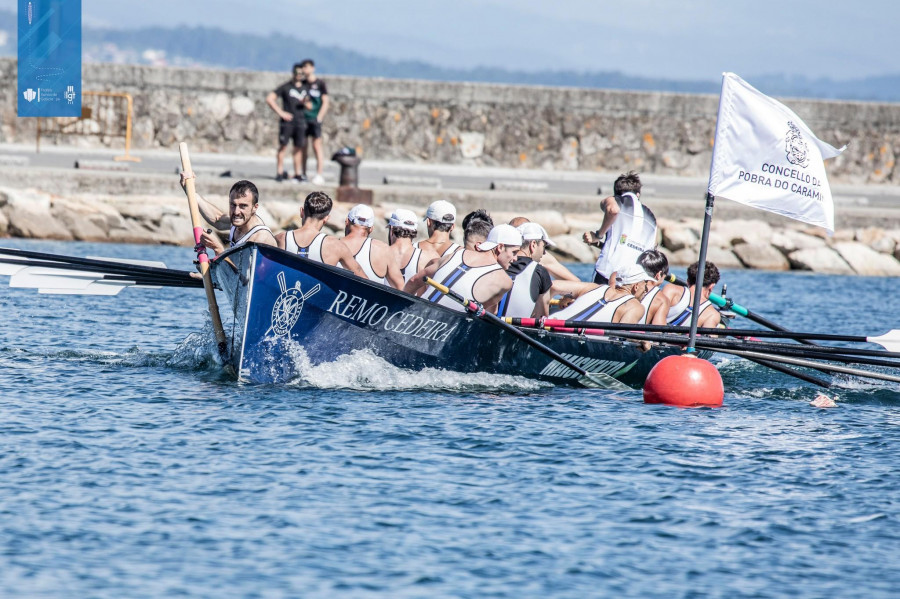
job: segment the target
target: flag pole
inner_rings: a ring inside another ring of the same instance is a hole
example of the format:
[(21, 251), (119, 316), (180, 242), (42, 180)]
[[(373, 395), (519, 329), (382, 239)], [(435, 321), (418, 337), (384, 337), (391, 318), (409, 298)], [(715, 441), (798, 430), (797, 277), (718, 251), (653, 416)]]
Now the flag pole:
[(689, 342), (685, 352), (690, 353), (695, 352), (695, 343), (697, 332), (702, 291), (705, 272), (705, 267), (708, 245), (708, 241), (714, 205), (715, 196), (707, 190), (705, 212), (696, 281), (694, 286), (695, 290), (694, 295), (690, 327)]

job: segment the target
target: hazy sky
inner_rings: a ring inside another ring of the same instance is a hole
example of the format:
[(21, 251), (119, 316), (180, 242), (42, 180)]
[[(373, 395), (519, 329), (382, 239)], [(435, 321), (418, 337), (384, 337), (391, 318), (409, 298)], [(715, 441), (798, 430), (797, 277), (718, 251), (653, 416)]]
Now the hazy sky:
[[(900, 2), (883, 0), (838, 3), (819, 0), (656, 0), (152, 0), (83, 0), (84, 23), (122, 28), (148, 25), (202, 24), (263, 34), (276, 30), (325, 45), (334, 45), (394, 59), (418, 59), (446, 66), (470, 67), (485, 65), (527, 70), (554, 68), (581, 70), (618, 70), (628, 74), (683, 79), (717, 79), (723, 70), (733, 71), (745, 77), (779, 73), (841, 79), (899, 73), (900, 37), (895, 31), (900, 21)], [(15, 9), (16, 0), (0, 0), (0, 7)]]

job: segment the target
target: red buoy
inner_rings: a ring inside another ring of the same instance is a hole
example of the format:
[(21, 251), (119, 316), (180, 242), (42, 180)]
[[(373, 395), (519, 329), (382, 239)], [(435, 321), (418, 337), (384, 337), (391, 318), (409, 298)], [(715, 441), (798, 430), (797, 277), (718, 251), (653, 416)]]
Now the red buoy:
[(723, 405), (724, 388), (720, 373), (709, 361), (688, 355), (673, 355), (665, 358), (656, 364), (649, 374), (643, 389), (644, 402), (650, 404), (663, 404), (681, 407), (719, 407)]

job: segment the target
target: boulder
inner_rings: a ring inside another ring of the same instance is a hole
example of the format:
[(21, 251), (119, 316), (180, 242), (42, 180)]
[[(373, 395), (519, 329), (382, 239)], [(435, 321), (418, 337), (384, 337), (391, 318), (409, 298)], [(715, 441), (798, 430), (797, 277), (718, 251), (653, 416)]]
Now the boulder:
[(857, 229), (854, 233), (854, 239), (859, 242), (868, 246), (872, 247), (873, 244), (886, 237), (886, 231), (880, 227), (868, 227)]
[(900, 276), (900, 263), (892, 255), (881, 254), (864, 244), (857, 242), (842, 242), (834, 244), (834, 248), (840, 255), (853, 269), (857, 274), (872, 276)]
[(192, 246), (193, 242), (191, 221), (189, 216), (178, 214), (164, 214), (160, 220), (159, 225), (156, 230), (156, 242), (162, 244)]
[(50, 213), (49, 205), (45, 206), (42, 202), (32, 205), (22, 202), (9, 202), (5, 209), (8, 222), (8, 233), (13, 236), (29, 238), (44, 239), (73, 240), (73, 234)]
[(689, 248), (684, 248), (667, 255), (670, 260), (670, 265), (679, 265), (683, 266), (692, 264), (698, 261), (698, 253), (696, 250)]
[(74, 239), (82, 241), (106, 241), (108, 237), (108, 228), (107, 223), (103, 216), (85, 211), (82, 206), (75, 203), (58, 201), (54, 203), (51, 213), (71, 234)]
[(816, 272), (830, 274), (853, 274), (853, 270), (841, 256), (835, 251), (829, 247), (822, 247), (818, 248), (810, 248), (797, 250), (787, 255), (792, 268), (799, 270), (810, 270)]
[(267, 223), (273, 230), (282, 228), (296, 216), (299, 217), (299, 212), (302, 205), (292, 202), (270, 200), (265, 202), (265, 207), (274, 219), (272, 223)]
[(693, 248), (698, 241), (698, 237), (692, 229), (682, 224), (677, 224), (669, 226), (662, 230), (662, 245), (666, 248), (674, 252), (687, 248)]
[(707, 250), (707, 261), (715, 264), (718, 268), (735, 269), (740, 269), (745, 268), (743, 264), (734, 253), (730, 249), (709, 246)]
[(586, 244), (582, 240), (581, 235), (559, 235), (552, 238), (557, 245), (552, 251), (555, 255), (563, 260), (572, 260), (583, 263), (588, 263), (593, 264), (595, 261), (594, 255)]
[(768, 243), (755, 242), (757, 243), (739, 243), (734, 246), (733, 251), (738, 258), (747, 268), (765, 270), (775, 270), (777, 271), (790, 269), (790, 263), (778, 249)]
[(751, 244), (769, 244), (773, 232), (771, 226), (766, 222), (755, 220), (735, 219), (727, 220), (721, 219), (712, 221), (711, 230), (720, 234), (728, 240), (728, 245), (736, 245), (740, 243)]
[(151, 230), (143, 226), (134, 220), (127, 219), (123, 219), (122, 223), (122, 227), (111, 228), (109, 232), (109, 240), (115, 242), (147, 244), (155, 244), (159, 242), (156, 230)]
[[(540, 224), (555, 241), (556, 236), (563, 236), (573, 232), (571, 226), (560, 212), (552, 210), (544, 210), (529, 213), (524, 215), (531, 221)], [(579, 236), (583, 233), (576, 230)]]
[(254, 109), (254, 104), (253, 100), (245, 96), (237, 96), (231, 99), (231, 111), (238, 116), (247, 116), (253, 113)]
[(783, 253), (787, 254), (796, 250), (825, 247), (826, 243), (821, 237), (817, 237), (792, 229), (785, 229), (785, 230), (773, 232), (772, 236), (769, 242)]

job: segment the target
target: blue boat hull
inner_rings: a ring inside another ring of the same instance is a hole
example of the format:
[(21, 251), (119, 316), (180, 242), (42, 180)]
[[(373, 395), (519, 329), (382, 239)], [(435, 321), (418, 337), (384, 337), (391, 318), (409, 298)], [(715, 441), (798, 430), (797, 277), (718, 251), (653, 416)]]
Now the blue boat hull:
[[(297, 363), (326, 364), (357, 350), (368, 350), (396, 367), (413, 370), (433, 368), (465, 373), (481, 372), (520, 376), (558, 384), (575, 385), (579, 374), (543, 354), (496, 325), (355, 276), (343, 270), (312, 261), (270, 246), (244, 245), (218, 257), (212, 264), (215, 280), (228, 296), (234, 321), (230, 339), (232, 364), (240, 379), (260, 383), (283, 383), (298, 377)], [(634, 388), (642, 386), (651, 368), (663, 357), (678, 352), (673, 348), (656, 348), (643, 352), (634, 342), (525, 330), (529, 334), (590, 372), (603, 372)]]

